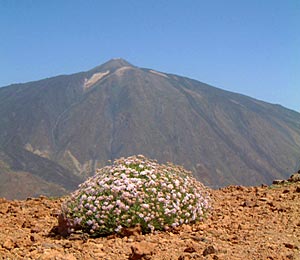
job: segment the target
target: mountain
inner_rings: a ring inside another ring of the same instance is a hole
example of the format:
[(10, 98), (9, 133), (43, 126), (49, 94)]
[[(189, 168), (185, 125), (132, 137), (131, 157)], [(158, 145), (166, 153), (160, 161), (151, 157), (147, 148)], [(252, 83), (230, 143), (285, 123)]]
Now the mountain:
[[(214, 187), (232, 184), (255, 185), (262, 183), (269, 183), (274, 179), (283, 179), (295, 170), (300, 158), (300, 114), (278, 105), (271, 104), (242, 95), (222, 90), (185, 77), (137, 67), (122, 59), (113, 59), (91, 70), (70, 75), (63, 75), (23, 84), (16, 84), (0, 88), (0, 162), (9, 169), (11, 178), (24, 172), (35, 178), (39, 178), (47, 184), (55, 185), (56, 192), (49, 192), (55, 195), (59, 189), (67, 192), (94, 172), (95, 168), (105, 166), (109, 160), (134, 154), (143, 154), (160, 162), (171, 161), (193, 171), (194, 175), (204, 184)], [(6, 192), (6, 185), (1, 185), (0, 196)], [(9, 174), (1, 167), (0, 177)]]

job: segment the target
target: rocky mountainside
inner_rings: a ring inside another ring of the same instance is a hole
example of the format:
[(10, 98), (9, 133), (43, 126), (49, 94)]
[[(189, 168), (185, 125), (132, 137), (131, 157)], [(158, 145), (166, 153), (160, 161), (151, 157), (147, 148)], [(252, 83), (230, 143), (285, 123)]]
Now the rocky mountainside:
[(213, 201), (213, 209), (210, 216), (202, 222), (191, 225), (184, 225), (172, 231), (143, 235), (136, 231), (123, 237), (112, 236), (108, 237), (91, 238), (83, 234), (75, 234), (65, 238), (57, 235), (56, 228), (58, 224), (57, 217), (60, 211), (61, 204), (64, 198), (53, 200), (44, 197), (22, 201), (9, 201), (4, 199), (0, 199), (0, 259), (39, 259), (43, 260), (58, 259), (70, 260), (83, 259), (131, 260), (146, 259), (164, 260), (215, 259), (229, 260), (252, 259), (295, 260), (300, 259), (300, 183), (295, 182), (282, 185), (259, 187), (230, 186), (219, 190), (210, 190)]
[[(23, 198), (40, 194), (59, 195), (74, 189), (78, 183), (94, 173), (95, 169), (106, 165), (108, 160), (138, 154), (143, 154), (160, 162), (171, 161), (193, 171), (194, 175), (204, 184), (215, 187), (231, 184), (256, 185), (263, 183), (269, 183), (274, 179), (285, 179), (288, 173), (294, 171), (300, 157), (300, 114), (280, 106), (271, 104), (238, 94), (222, 90), (188, 78), (137, 67), (121, 59), (114, 59), (91, 70), (70, 75), (64, 75), (23, 84), (16, 84), (0, 88), (0, 196), (11, 198)], [(15, 185), (21, 189), (10, 189)], [(23, 186), (24, 181), (29, 185)]]

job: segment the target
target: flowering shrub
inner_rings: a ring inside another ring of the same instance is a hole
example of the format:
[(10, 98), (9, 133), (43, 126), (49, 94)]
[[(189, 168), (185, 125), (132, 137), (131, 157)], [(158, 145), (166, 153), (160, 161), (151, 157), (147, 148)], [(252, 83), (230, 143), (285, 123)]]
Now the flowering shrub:
[(79, 187), (62, 206), (62, 216), (70, 234), (76, 229), (81, 229), (93, 235), (105, 235), (120, 231), (124, 228), (128, 228), (140, 225), (144, 233), (156, 230), (165, 230), (171, 227), (175, 227), (185, 223), (191, 223), (203, 219), (211, 206), (209, 204), (210, 200), (206, 188), (192, 177), (189, 172), (185, 170), (181, 167), (170, 164), (166, 165), (160, 165), (155, 161), (146, 159), (143, 155), (118, 159), (111, 166), (107, 166), (97, 171), (96, 175), (84, 182)]

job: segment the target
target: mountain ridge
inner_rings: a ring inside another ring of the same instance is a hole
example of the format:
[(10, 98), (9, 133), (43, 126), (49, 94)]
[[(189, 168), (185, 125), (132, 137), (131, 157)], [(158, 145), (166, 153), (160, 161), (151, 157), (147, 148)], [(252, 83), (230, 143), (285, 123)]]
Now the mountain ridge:
[(93, 174), (96, 168), (106, 165), (108, 160), (140, 153), (163, 162), (169, 161), (182, 165), (192, 171), (196, 177), (209, 186), (221, 186), (233, 184), (255, 185), (286, 177), (296, 166), (300, 156), (300, 114), (294, 111), (240, 94), (229, 92), (189, 78), (145, 68), (139, 68), (122, 59), (113, 59), (88, 71), (54, 77), (32, 82), (12, 85), (0, 89), (0, 144), (3, 149), (23, 149), (40, 157), (52, 161), (80, 181)]

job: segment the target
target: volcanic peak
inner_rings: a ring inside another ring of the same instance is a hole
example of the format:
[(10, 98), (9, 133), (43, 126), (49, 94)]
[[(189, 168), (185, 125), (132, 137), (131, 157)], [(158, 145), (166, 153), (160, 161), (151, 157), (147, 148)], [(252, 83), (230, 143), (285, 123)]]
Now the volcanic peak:
[(108, 71), (113, 72), (123, 67), (136, 67), (134, 66), (125, 60), (121, 58), (114, 58), (116, 59), (112, 59), (103, 64), (92, 69), (90, 72), (95, 73), (95, 72), (99, 72)]

